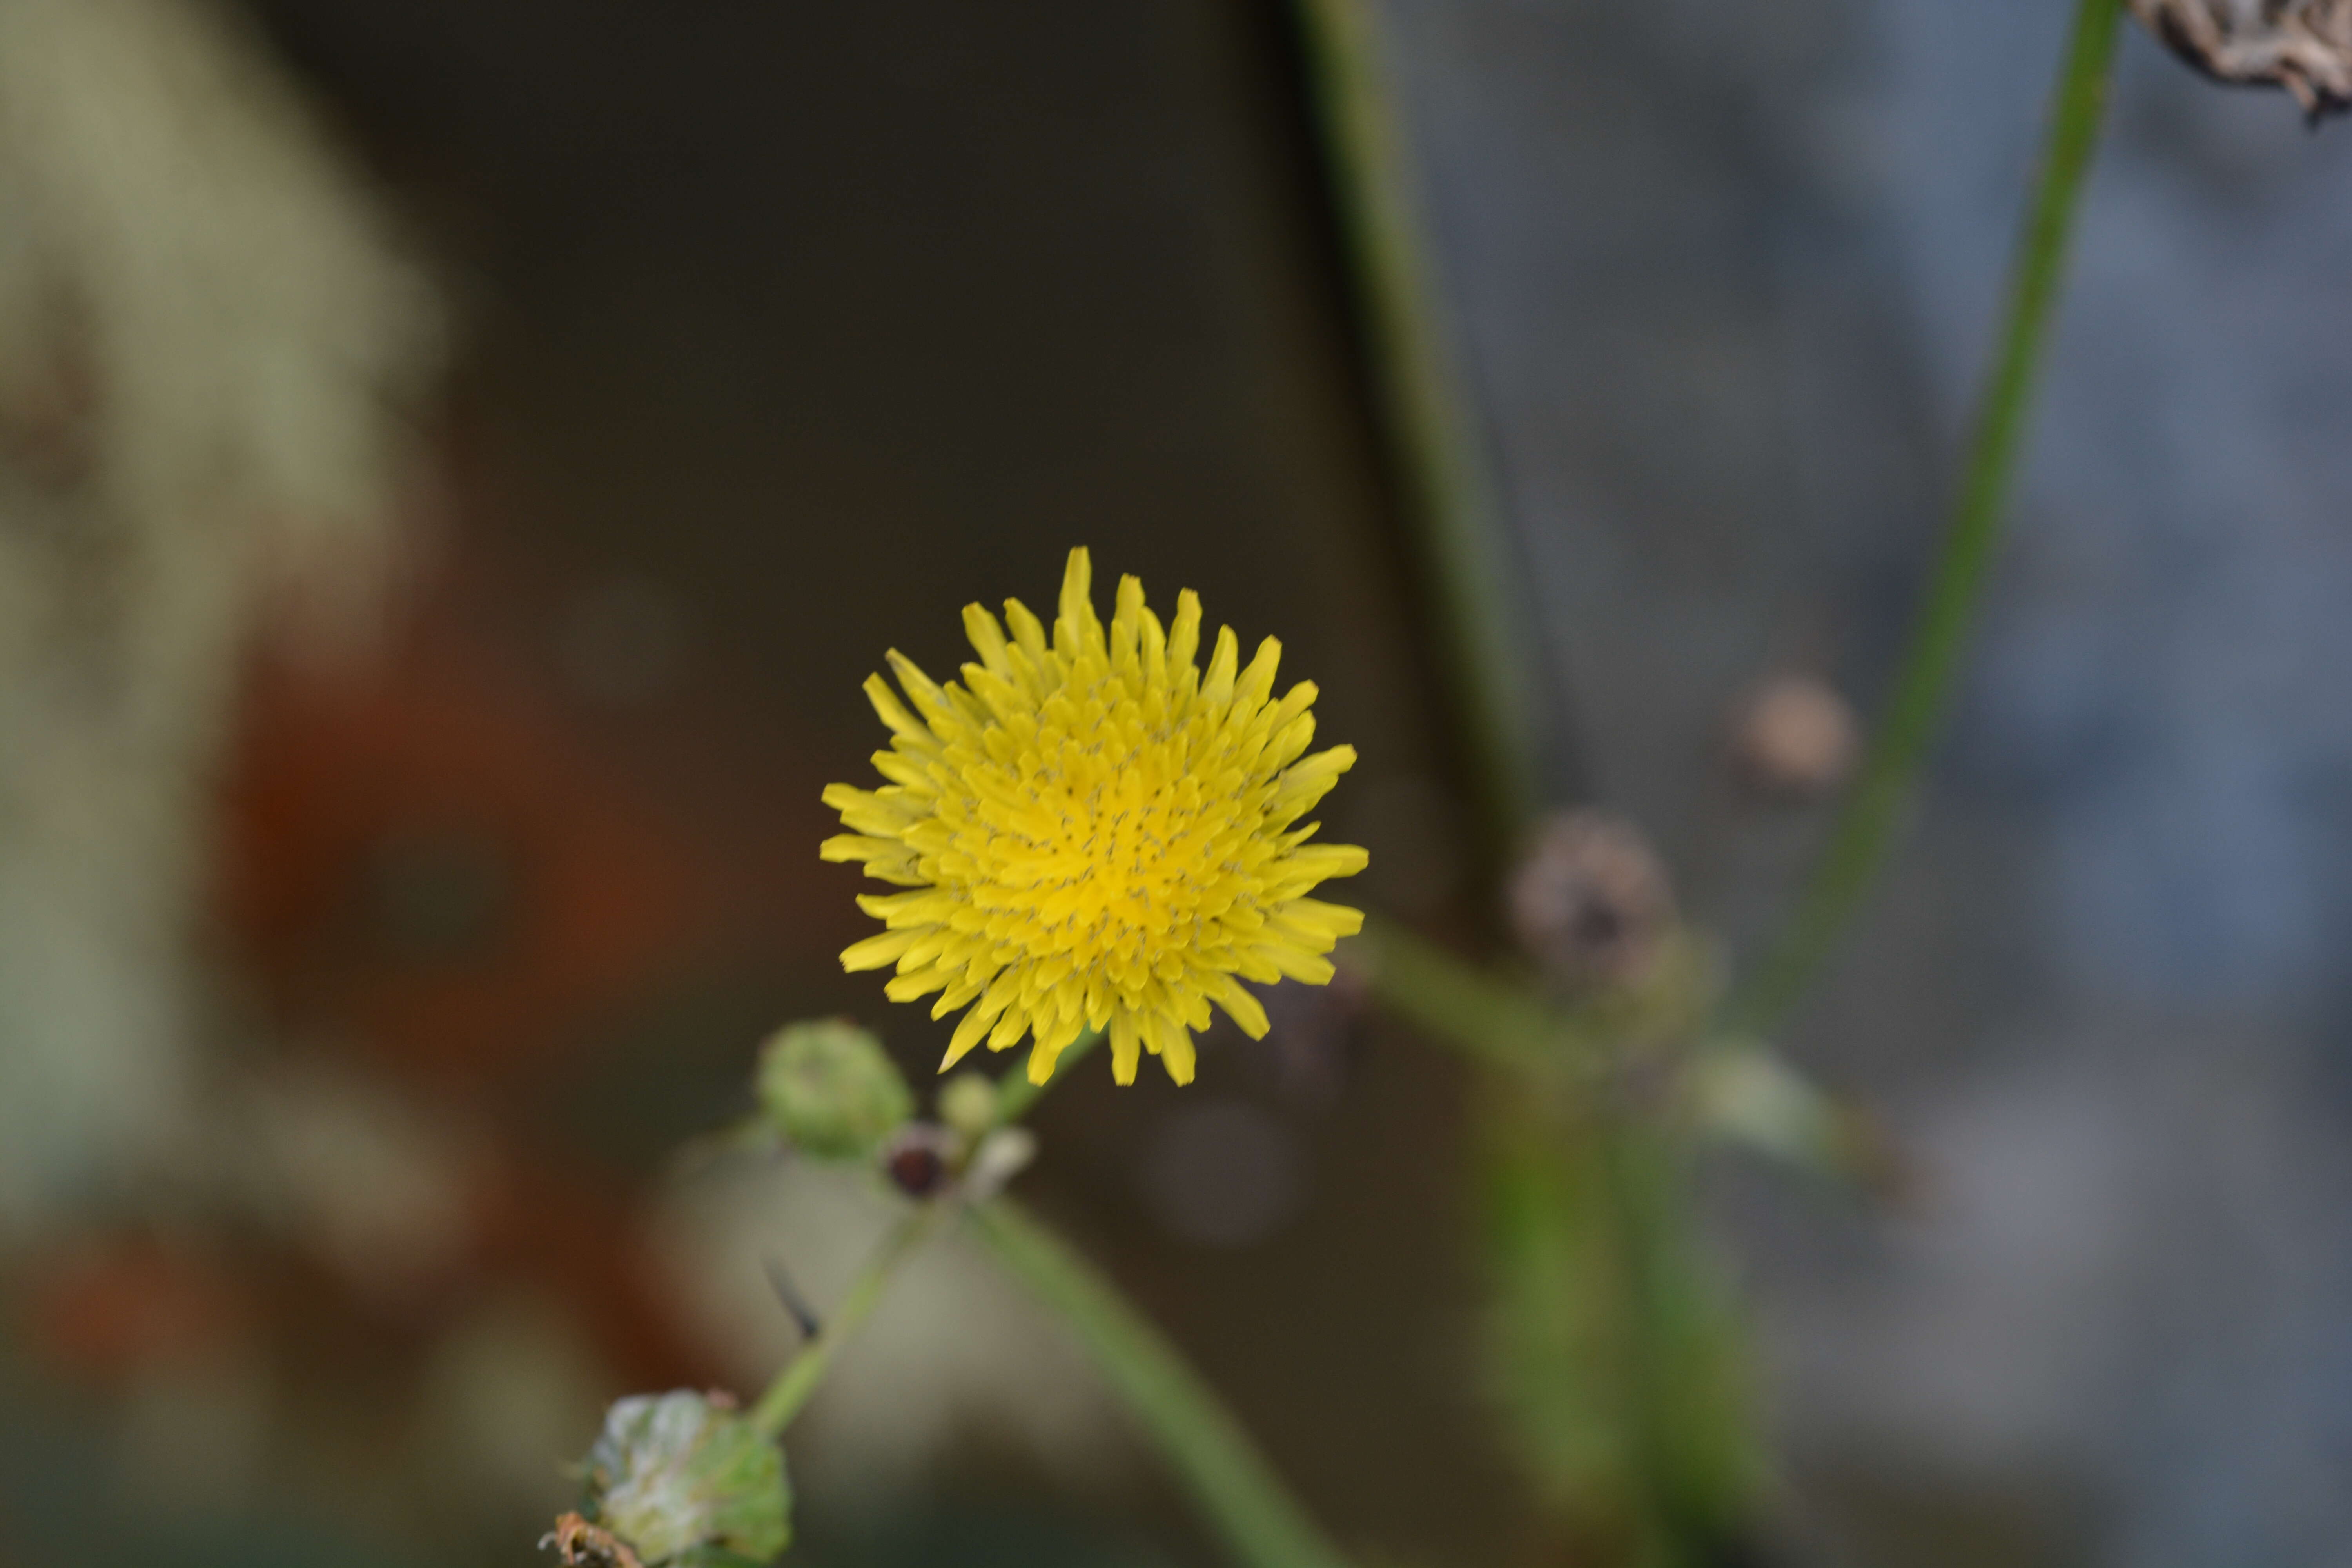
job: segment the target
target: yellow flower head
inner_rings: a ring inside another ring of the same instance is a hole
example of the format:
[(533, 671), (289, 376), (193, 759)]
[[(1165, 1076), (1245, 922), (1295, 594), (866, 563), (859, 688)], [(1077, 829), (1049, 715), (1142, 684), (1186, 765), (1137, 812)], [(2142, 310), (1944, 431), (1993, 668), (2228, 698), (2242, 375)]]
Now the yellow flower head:
[(1093, 611), (1088, 552), (1071, 552), (1051, 637), (1018, 600), (1007, 600), (1003, 624), (976, 603), (962, 614), (979, 660), (942, 688), (894, 649), (887, 656), (913, 711), (876, 675), (865, 689), (894, 741), (873, 760), (889, 785), (871, 792), (835, 784), (823, 796), (852, 831), (823, 844), (825, 860), (863, 862), (868, 875), (912, 890), (858, 900), (889, 929), (845, 950), (846, 970), (897, 966), (886, 994), (903, 1002), (940, 991), (934, 1018), (971, 1005), (953, 1034), (942, 1071), (982, 1040), (1001, 1051), (1034, 1034), (1028, 1076), (1040, 1084), (1084, 1028), (1108, 1029), (1118, 1082), (1132, 1083), (1142, 1049), (1156, 1053), (1179, 1084), (1193, 1077), (1192, 1031), (1208, 1027), (1213, 1000), (1255, 1038), (1267, 1032), (1265, 1013), (1240, 980), (1328, 982), (1334, 942), (1360, 929), (1360, 913), (1304, 896), (1327, 879), (1358, 873), (1368, 861), (1361, 847), (1307, 844), (1318, 824), (1297, 824), (1356, 759), (1347, 745), (1302, 757), (1314, 734), (1312, 682), (1270, 701), (1280, 647), (1270, 637), (1242, 669), (1234, 632), (1221, 628), (1205, 675), (1196, 665), (1202, 614), (1196, 595), (1181, 593), (1173, 624), (1163, 628), (1133, 575), (1122, 578), (1108, 629)]

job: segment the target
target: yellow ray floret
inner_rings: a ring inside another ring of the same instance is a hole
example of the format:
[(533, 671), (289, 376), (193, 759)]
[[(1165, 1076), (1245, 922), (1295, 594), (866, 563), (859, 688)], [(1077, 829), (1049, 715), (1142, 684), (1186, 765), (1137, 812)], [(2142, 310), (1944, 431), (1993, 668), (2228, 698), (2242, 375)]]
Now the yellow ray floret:
[(863, 862), (868, 875), (908, 890), (858, 900), (888, 928), (842, 954), (849, 971), (897, 967), (886, 994), (908, 1002), (938, 991), (934, 1018), (964, 1007), (941, 1070), (982, 1041), (999, 1051), (1034, 1036), (1028, 1076), (1039, 1084), (1085, 1028), (1108, 1030), (1118, 1081), (1132, 1083), (1142, 1051), (1155, 1053), (1179, 1084), (1193, 1077), (1193, 1032), (1207, 1027), (1213, 1001), (1254, 1038), (1267, 1032), (1265, 1011), (1241, 981), (1327, 983), (1334, 942), (1361, 928), (1360, 912), (1307, 897), (1320, 882), (1363, 869), (1363, 848), (1308, 843), (1318, 824), (1299, 822), (1356, 759), (1347, 745), (1305, 755), (1314, 733), (1312, 682), (1272, 700), (1280, 644), (1269, 637), (1244, 668), (1233, 631), (1220, 630), (1204, 673), (1198, 666), (1201, 605), (1189, 590), (1164, 627), (1134, 576), (1122, 577), (1108, 627), (1094, 613), (1087, 551), (1071, 552), (1051, 635), (1018, 600), (1008, 600), (1003, 623), (977, 604), (963, 612), (977, 659), (942, 687), (894, 650), (887, 655), (906, 700), (877, 675), (865, 689), (894, 740), (873, 761), (888, 784), (872, 792), (835, 784), (823, 795), (850, 830), (821, 847), (825, 860)]

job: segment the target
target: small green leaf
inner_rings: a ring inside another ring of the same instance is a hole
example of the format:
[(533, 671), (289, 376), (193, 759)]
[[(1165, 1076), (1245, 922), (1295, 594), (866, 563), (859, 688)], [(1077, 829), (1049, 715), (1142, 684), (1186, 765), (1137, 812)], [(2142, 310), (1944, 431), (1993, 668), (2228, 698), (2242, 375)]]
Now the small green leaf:
[(615, 1403), (586, 1462), (590, 1517), (628, 1543), (648, 1568), (669, 1563), (683, 1568), (719, 1568), (731, 1558), (755, 1564), (770, 1562), (789, 1543), (791, 1495), (782, 1450), (731, 1408), (689, 1390), (630, 1397)]

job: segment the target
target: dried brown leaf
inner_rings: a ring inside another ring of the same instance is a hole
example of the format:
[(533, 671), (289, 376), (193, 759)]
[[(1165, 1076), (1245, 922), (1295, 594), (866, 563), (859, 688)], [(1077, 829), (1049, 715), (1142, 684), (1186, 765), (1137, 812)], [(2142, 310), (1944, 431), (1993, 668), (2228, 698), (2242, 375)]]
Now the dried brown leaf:
[(2313, 118), (2352, 108), (2352, 0), (2129, 0), (2133, 14), (2159, 39), (2195, 68), (2218, 79), (2233, 83), (2284, 86)]

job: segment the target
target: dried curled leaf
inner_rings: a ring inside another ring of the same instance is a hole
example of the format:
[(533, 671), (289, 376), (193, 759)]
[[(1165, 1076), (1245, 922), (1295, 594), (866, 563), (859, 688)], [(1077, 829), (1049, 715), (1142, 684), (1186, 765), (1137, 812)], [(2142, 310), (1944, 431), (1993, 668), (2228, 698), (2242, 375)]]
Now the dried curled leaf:
[(2352, 108), (2352, 0), (2129, 0), (2134, 15), (2158, 38), (2195, 68), (2227, 82), (2284, 87), (2313, 118)]
[(641, 1563), (625, 1542), (576, 1512), (568, 1511), (559, 1516), (552, 1530), (539, 1542), (540, 1550), (554, 1549), (565, 1568), (642, 1568)]

